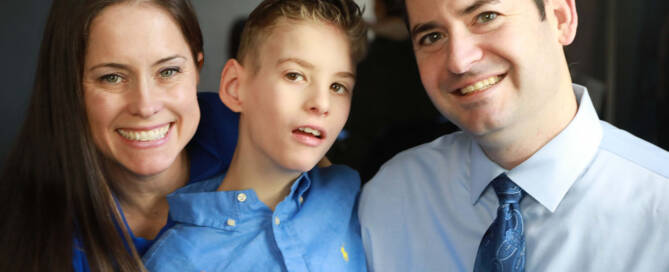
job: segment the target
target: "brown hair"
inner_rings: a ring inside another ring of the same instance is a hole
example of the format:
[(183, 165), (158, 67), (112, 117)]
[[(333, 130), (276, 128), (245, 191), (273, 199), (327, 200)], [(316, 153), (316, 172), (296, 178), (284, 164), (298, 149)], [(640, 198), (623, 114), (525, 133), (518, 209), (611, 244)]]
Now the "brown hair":
[[(82, 83), (83, 69), (89, 26), (93, 19), (106, 7), (128, 1), (120, 0), (54, 0), (45, 27), (39, 55), (32, 96), (23, 127), (7, 160), (0, 179), (0, 213), (4, 218), (0, 228), (0, 233), (4, 233), (0, 239), (0, 271), (72, 271), (74, 246), (85, 252), (90, 269), (94, 271), (142, 271), (143, 267), (124, 227), (112, 196), (111, 187), (102, 170), (101, 156), (93, 143), (85, 108)], [(198, 67), (197, 55), (202, 52), (202, 37), (196, 16), (188, 0), (154, 0), (149, 2), (167, 11), (181, 28)]]
[(257, 56), (254, 52), (269, 34), (279, 18), (284, 18), (296, 20), (310, 20), (333, 24), (346, 33), (351, 49), (351, 58), (356, 64), (365, 56), (367, 44), (366, 33), (367, 28), (362, 18), (362, 9), (352, 0), (266, 0), (261, 3), (251, 12), (242, 32), (237, 59), (243, 63), (250, 62), (256, 70), (260, 67), (256, 59), (250, 60), (246, 58)]

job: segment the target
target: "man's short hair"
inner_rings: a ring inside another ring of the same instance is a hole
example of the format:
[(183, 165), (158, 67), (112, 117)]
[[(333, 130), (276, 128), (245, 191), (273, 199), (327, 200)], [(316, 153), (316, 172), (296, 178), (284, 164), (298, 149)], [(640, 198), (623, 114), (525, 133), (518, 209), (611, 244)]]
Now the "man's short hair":
[(360, 61), (366, 53), (367, 41), (366, 25), (362, 18), (362, 9), (352, 0), (266, 0), (261, 3), (251, 12), (242, 32), (237, 59), (242, 63), (248, 63), (253, 66), (256, 71), (260, 65), (257, 58), (258, 54), (255, 52), (270, 34), (278, 19), (283, 18), (294, 20), (320, 22), (334, 25), (345, 33), (349, 42), (352, 62), (356, 63)]

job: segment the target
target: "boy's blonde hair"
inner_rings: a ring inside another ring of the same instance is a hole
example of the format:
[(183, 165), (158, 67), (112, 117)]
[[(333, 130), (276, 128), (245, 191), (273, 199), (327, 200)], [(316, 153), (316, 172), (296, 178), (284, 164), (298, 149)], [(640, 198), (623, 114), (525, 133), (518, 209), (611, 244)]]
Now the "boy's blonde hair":
[(365, 55), (367, 46), (366, 25), (362, 18), (362, 11), (353, 0), (265, 0), (253, 10), (246, 22), (241, 36), (237, 58), (241, 63), (250, 64), (256, 72), (260, 66), (257, 57), (257, 50), (269, 35), (278, 19), (284, 18), (301, 21), (307, 20), (331, 24), (342, 30), (347, 36), (350, 46), (351, 58), (354, 63), (358, 63)]

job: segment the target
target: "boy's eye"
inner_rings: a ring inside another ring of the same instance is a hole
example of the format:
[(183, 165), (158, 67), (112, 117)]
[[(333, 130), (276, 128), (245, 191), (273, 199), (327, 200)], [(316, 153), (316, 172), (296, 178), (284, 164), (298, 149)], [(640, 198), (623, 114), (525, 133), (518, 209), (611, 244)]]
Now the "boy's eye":
[(171, 67), (160, 71), (160, 76), (164, 78), (168, 78), (172, 77), (181, 71), (180, 70), (180, 69), (175, 67)]
[(499, 14), (495, 12), (483, 12), (476, 17), (476, 23), (482, 24), (490, 22), (496, 19)]
[(122, 81), (122, 77), (120, 75), (116, 74), (108, 74), (100, 77), (100, 81), (107, 83), (116, 84), (121, 82)]
[(333, 83), (332, 85), (331, 83), (330, 89), (334, 91), (337, 94), (345, 94), (343, 93), (347, 92), (347, 88), (341, 84), (337, 83)]
[(443, 34), (437, 32), (427, 33), (429, 34), (422, 36), (419, 40), (419, 45), (424, 45), (422, 46), (430, 45), (443, 38)]
[(301, 75), (301, 74), (294, 72), (290, 72), (285, 75), (285, 76), (288, 80), (293, 81), (304, 80), (304, 76)]

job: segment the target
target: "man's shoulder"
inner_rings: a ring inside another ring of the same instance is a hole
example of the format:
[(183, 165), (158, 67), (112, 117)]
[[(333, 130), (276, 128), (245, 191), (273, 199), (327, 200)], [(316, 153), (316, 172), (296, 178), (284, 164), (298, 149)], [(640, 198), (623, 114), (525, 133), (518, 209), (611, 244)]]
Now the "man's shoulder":
[(665, 178), (669, 178), (669, 152), (666, 151), (644, 140), (639, 138), (624, 130), (618, 128), (606, 122), (602, 121), (603, 135), (602, 141), (600, 145), (600, 149), (609, 152), (615, 156), (628, 162)]
[(451, 134), (444, 135), (432, 141), (406, 150), (399, 153), (383, 165), (377, 174), (387, 171), (393, 172), (398, 170), (403, 171), (416, 167), (421, 168), (425, 168), (438, 167), (448, 162), (449, 158), (455, 155), (463, 154), (469, 152), (472, 144), (472, 138), (461, 131), (450, 133)]
[(365, 185), (363, 192), (363, 198), (368, 194), (372, 194), (379, 195), (379, 192), (373, 193), (369, 193), (372, 191), (381, 191), (385, 194), (389, 194), (398, 193), (404, 191), (405, 186), (422, 186), (426, 183), (421, 181), (429, 180), (446, 168), (448, 164), (462, 163), (464, 157), (468, 156), (473, 139), (465, 133), (459, 131), (442, 136), (430, 142), (406, 150), (399, 153), (383, 165), (373, 178)]

